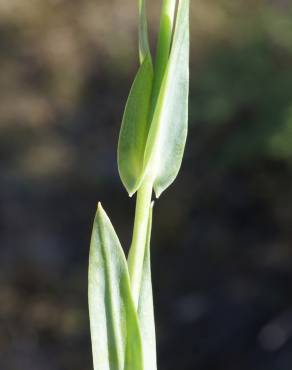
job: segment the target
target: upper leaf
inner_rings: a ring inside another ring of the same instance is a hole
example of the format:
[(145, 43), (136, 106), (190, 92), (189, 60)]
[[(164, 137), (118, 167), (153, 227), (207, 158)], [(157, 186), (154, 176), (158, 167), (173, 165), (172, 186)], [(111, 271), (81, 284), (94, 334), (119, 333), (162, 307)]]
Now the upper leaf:
[(165, 1), (162, 13), (161, 26), (157, 59), (158, 63), (154, 77), (151, 57), (149, 49), (147, 30), (147, 22), (145, 12), (145, 1), (139, 0), (140, 16), (140, 34), (139, 43), (140, 57), (142, 64), (135, 79), (125, 108), (119, 140), (118, 151), (118, 163), (119, 171), (122, 181), (130, 195), (134, 194), (140, 186), (146, 173), (150, 172), (153, 182), (154, 189), (157, 197), (173, 182), (177, 175), (181, 165), (187, 134), (188, 112), (189, 76), (189, 0), (179, 0), (175, 30), (170, 55), (165, 69), (164, 64), (166, 63), (170, 40), (175, 1)]
[(181, 165), (187, 134), (188, 112), (189, 76), (189, 0), (180, 0), (178, 10), (172, 48), (167, 67), (160, 90), (146, 145), (144, 160), (144, 173), (149, 170), (153, 176), (154, 184), (154, 189), (157, 197), (174, 181)]
[(126, 105), (124, 113), (119, 137), (118, 150), (118, 166), (121, 179), (130, 196), (136, 192), (142, 180), (143, 168), (143, 162), (145, 147), (149, 129), (148, 121), (153, 80), (153, 67), (148, 38), (148, 31), (145, 0), (139, 0), (139, 57), (141, 65), (134, 80)]
[(126, 105), (123, 117), (118, 146), (118, 166), (121, 179), (129, 194), (135, 193), (141, 183), (143, 171), (143, 162), (146, 143), (149, 129), (148, 122), (153, 76), (153, 67), (150, 55), (148, 54), (139, 69), (131, 89)]
[(90, 247), (89, 270), (89, 284), (88, 291), (90, 322), (93, 356), (94, 370), (143, 370), (143, 359), (141, 337), (137, 315), (132, 298), (130, 288), (130, 284), (126, 260), (122, 249), (113, 227), (108, 217), (99, 204), (94, 222)]

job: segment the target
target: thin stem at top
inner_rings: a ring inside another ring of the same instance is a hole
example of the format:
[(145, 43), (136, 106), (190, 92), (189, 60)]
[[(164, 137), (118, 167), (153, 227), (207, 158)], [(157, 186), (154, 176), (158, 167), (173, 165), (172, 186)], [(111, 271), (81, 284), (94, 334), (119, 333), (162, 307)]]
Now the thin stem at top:
[(154, 110), (159, 93), (160, 88), (168, 62), (171, 45), (174, 19), (176, 3), (176, 0), (163, 0), (160, 22), (156, 56), (155, 67), (155, 71), (153, 87), (152, 98), (152, 115)]

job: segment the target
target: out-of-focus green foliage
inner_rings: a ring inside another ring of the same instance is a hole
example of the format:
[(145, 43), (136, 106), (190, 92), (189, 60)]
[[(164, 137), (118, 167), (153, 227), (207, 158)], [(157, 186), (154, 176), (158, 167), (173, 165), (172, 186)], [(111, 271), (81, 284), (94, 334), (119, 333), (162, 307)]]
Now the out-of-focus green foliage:
[(227, 36), (228, 40), (220, 40), (215, 42), (210, 49), (206, 62), (196, 67), (196, 72), (192, 82), (194, 92), (192, 96), (191, 110), (192, 120), (207, 136), (217, 136), (221, 142), (219, 158), (225, 166), (229, 163), (245, 162), (253, 159), (265, 157), (290, 161), (292, 156), (292, 130), (291, 125), (292, 87), (292, 38), (291, 17), (292, 13), (284, 9), (266, 7), (262, 6), (255, 9), (255, 14), (249, 14), (249, 18), (236, 19), (237, 25), (233, 24), (230, 32), (236, 34)]

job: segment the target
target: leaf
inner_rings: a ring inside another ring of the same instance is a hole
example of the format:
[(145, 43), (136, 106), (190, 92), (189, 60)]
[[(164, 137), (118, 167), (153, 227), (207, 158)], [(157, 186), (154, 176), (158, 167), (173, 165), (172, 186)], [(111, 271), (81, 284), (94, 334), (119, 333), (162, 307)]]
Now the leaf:
[(148, 119), (152, 87), (153, 75), (153, 68), (151, 58), (148, 54), (139, 69), (131, 89), (125, 109), (120, 132), (118, 147), (118, 166), (121, 179), (130, 196), (134, 194), (139, 187), (142, 179), (144, 153), (149, 129), (148, 124)]
[(90, 323), (93, 355), (94, 370), (143, 370), (143, 361), (141, 337), (137, 315), (132, 298), (130, 288), (130, 284), (126, 260), (122, 249), (113, 227), (109, 219), (99, 203), (94, 223), (90, 248), (89, 267), (89, 289), (88, 287)]
[(139, 320), (142, 339), (142, 343), (144, 358), (144, 370), (157, 370), (156, 347), (155, 322), (154, 319), (153, 298), (151, 276), (150, 251), (150, 239), (151, 235), (153, 203), (152, 203), (150, 208), (145, 252), (142, 275), (139, 299), (138, 306), (138, 316)]
[(180, 0), (178, 10), (172, 47), (167, 67), (158, 98), (146, 145), (144, 163), (144, 173), (149, 170), (153, 176), (154, 184), (154, 189), (157, 197), (173, 182), (176, 177), (181, 165), (187, 134), (188, 112), (189, 74), (189, 0)]
[(147, 55), (151, 57), (148, 38), (148, 29), (147, 22), (146, 9), (145, 0), (139, 0), (139, 51), (140, 63), (142, 64)]

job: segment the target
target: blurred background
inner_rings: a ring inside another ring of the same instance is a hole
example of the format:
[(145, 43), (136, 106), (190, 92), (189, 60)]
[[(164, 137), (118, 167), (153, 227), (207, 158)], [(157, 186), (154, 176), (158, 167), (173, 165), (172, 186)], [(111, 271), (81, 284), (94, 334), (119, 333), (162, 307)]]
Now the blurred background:
[[(189, 136), (182, 168), (177, 180), (156, 204), (152, 244), (154, 295), (156, 312), (159, 370), (292, 370), (292, 7), (291, 0), (191, 0), (191, 76)], [(87, 268), (90, 233), (97, 201), (102, 201), (126, 250), (130, 242), (135, 200), (129, 199), (119, 180), (116, 162), (116, 148), (123, 108), (138, 65), (137, 48), (137, 0), (0, 0), (0, 266), (0, 370), (92, 370), (92, 365), (87, 303)], [(161, 1), (149, 0), (148, 13), (151, 25), (151, 42), (154, 48)]]

